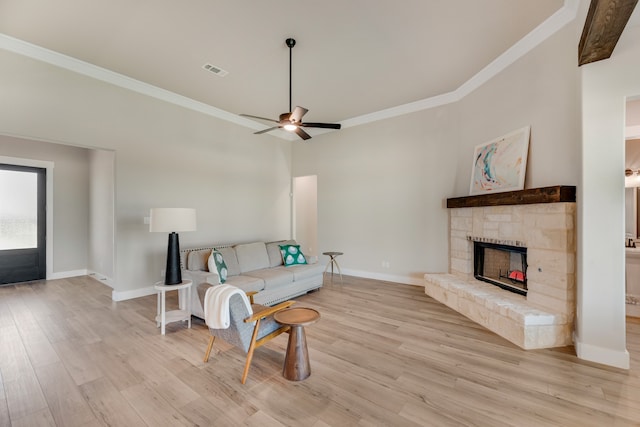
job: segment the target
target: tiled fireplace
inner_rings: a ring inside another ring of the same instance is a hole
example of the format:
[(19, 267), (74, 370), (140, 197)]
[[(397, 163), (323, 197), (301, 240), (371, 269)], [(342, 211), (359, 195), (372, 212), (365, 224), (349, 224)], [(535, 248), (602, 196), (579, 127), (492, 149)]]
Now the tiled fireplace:
[[(576, 257), (575, 226), (576, 220), (575, 187), (558, 186), (514, 192), (449, 199), (447, 205), (450, 209), (449, 234), (450, 244), (449, 273), (425, 274), (425, 292), (432, 297), (521, 347), (527, 349), (555, 347), (571, 344), (575, 313), (575, 261)], [(513, 247), (515, 253), (526, 252), (525, 265), (517, 263), (518, 257), (513, 255), (495, 274), (505, 286), (474, 279), (474, 241), (490, 247)], [(509, 291), (510, 284), (517, 288)]]

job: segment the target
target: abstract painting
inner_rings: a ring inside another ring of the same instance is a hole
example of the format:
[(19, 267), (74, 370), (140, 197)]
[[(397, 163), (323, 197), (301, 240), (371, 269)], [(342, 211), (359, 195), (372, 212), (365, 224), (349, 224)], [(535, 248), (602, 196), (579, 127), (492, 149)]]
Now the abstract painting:
[(530, 135), (530, 125), (489, 142), (479, 145), (475, 149), (470, 187), (470, 195), (474, 195), (519, 190), (524, 189), (524, 185)]

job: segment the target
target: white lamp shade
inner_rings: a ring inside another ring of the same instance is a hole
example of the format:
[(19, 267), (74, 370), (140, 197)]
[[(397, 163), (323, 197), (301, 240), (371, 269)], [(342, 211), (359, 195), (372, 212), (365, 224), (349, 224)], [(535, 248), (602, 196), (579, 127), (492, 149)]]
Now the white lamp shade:
[(149, 232), (171, 232), (194, 231), (196, 230), (196, 210), (188, 208), (152, 208), (150, 211), (150, 223)]

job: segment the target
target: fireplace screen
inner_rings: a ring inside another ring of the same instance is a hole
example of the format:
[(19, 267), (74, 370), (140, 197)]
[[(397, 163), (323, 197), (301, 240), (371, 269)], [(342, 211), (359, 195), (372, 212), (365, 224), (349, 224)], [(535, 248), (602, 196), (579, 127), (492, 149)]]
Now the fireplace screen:
[(527, 292), (527, 282), (526, 271), (527, 265), (526, 256), (527, 248), (512, 246), (480, 242), (474, 242), (474, 274), (475, 278), (498, 286), (502, 288), (525, 296)]

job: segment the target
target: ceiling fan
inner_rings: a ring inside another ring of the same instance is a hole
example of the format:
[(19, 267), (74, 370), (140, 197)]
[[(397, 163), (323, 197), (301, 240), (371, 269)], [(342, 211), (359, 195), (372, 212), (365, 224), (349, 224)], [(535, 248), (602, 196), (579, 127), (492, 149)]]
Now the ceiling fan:
[(292, 80), (291, 75), (292, 65), (292, 50), (297, 42), (292, 38), (287, 38), (285, 42), (290, 51), (289, 78), (289, 112), (280, 114), (279, 120), (272, 119), (246, 114), (240, 114), (240, 116), (246, 117), (278, 123), (278, 125), (254, 133), (261, 134), (269, 132), (276, 129), (283, 129), (295, 133), (304, 140), (312, 139), (310, 135), (302, 129), (303, 127), (312, 128), (340, 129), (342, 124), (306, 122), (302, 122), (302, 117), (309, 111), (305, 108), (297, 106), (292, 111)]

